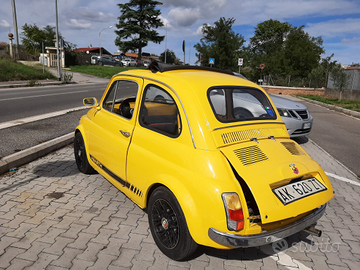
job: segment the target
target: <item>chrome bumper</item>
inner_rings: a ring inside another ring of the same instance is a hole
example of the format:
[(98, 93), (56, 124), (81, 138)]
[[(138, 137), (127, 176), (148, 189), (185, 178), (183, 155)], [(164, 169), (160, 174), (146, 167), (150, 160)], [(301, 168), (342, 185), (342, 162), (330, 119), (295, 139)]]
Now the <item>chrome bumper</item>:
[(285, 227), (281, 228), (275, 230), (254, 235), (237, 235), (228, 233), (220, 232), (213, 228), (209, 228), (208, 233), (209, 237), (214, 241), (218, 243), (226, 246), (237, 247), (253, 247), (265, 245), (287, 237), (305, 229), (316, 222), (317, 220), (321, 218), (324, 213), (326, 208), (326, 204), (325, 204), (316, 209), (316, 211), (293, 223)]

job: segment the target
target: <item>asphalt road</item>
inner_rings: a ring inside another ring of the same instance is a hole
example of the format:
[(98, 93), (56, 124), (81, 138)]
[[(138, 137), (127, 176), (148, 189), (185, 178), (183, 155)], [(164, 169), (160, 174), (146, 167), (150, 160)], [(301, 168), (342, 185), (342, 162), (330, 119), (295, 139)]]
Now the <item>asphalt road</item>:
[(360, 176), (360, 119), (348, 116), (308, 102), (300, 101), (302, 103), (307, 106), (311, 114), (314, 118), (314, 122), (312, 132), (308, 137), (328, 152), (329, 154), (342, 163), (358, 176)]
[(99, 101), (108, 83), (94, 83), (92, 84), (72, 84), (56, 86), (38, 87), (31, 87), (15, 88), (0, 90), (0, 123), (48, 113), (68, 109), (76, 108), (82, 106), (82, 100), (86, 97), (96, 97)]

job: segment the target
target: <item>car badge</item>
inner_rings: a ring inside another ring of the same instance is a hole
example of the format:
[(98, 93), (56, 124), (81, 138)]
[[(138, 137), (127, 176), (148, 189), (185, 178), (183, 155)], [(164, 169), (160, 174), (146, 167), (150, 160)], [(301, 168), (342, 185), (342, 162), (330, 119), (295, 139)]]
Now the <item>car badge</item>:
[(161, 223), (162, 221), (162, 226), (166, 231), (168, 228), (168, 223), (167, 219), (163, 218), (162, 219)]
[(294, 174), (299, 174), (299, 170), (296, 166), (295, 164), (291, 164), (290, 163), (289, 168), (290, 166)]

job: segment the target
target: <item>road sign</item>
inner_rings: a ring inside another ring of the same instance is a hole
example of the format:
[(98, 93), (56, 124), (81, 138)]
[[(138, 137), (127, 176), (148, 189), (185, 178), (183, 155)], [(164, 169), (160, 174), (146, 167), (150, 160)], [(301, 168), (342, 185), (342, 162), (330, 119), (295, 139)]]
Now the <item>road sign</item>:
[(260, 69), (264, 69), (265, 68), (265, 64), (263, 63), (261, 64), (260, 65)]
[(209, 64), (212, 65), (215, 63), (215, 59), (213, 58), (209, 58)]
[(243, 65), (243, 58), (239, 58), (238, 61), (238, 65), (241, 66)]

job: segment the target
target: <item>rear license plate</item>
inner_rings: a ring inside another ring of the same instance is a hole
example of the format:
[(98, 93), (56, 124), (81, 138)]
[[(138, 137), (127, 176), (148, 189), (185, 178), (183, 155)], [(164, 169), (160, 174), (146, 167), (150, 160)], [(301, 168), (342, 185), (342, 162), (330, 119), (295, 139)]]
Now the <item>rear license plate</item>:
[(303, 129), (310, 129), (311, 127), (311, 123), (304, 123), (303, 125)]
[(274, 193), (284, 205), (286, 205), (293, 202), (313, 194), (327, 190), (327, 188), (315, 178), (311, 178), (309, 179), (303, 180), (298, 182), (289, 184), (284, 186), (273, 189), (272, 190)]

